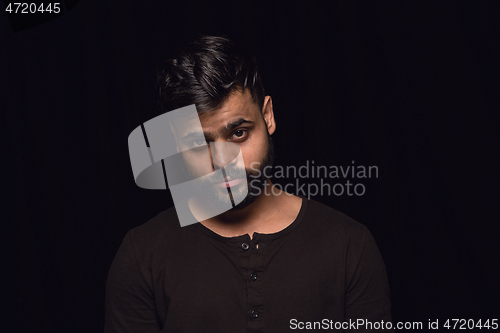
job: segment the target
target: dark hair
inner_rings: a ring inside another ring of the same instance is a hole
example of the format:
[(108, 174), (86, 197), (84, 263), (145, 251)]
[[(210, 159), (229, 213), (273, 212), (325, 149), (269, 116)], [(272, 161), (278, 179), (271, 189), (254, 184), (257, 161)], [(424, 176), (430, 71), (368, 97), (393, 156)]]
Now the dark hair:
[(246, 49), (225, 37), (209, 36), (203, 36), (189, 44), (172, 59), (168, 59), (158, 66), (157, 73), (157, 82), (159, 93), (158, 107), (162, 113), (192, 104), (196, 104), (198, 112), (202, 113), (220, 107), (232, 92), (236, 90), (242, 91), (248, 87), (254, 101), (262, 109), (264, 101), (264, 91), (258, 71), (255, 57), (251, 56)]

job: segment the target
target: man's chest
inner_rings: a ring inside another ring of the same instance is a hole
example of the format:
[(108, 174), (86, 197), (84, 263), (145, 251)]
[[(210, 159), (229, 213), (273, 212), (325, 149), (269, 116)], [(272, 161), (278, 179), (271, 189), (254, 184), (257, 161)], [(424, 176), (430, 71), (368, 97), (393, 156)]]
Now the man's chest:
[(287, 319), (300, 318), (309, 319), (325, 317), (334, 308), (342, 307), (344, 300), (345, 273), (341, 263), (335, 261), (326, 254), (285, 245), (260, 243), (258, 247), (250, 242), (248, 249), (244, 246), (235, 247), (221, 246), (207, 247), (204, 251), (184, 253), (183, 257), (163, 259), (154, 272), (156, 302), (162, 302), (167, 313), (158, 313), (167, 326), (178, 327), (190, 326), (197, 327), (203, 324), (207, 327), (215, 327), (223, 322), (232, 327), (246, 327), (252, 325), (269, 327), (272, 323), (285, 325)]

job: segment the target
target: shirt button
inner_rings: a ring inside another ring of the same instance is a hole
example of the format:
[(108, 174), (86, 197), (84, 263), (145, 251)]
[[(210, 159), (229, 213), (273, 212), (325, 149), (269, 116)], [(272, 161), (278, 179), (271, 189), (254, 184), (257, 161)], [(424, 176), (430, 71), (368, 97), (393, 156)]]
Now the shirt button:
[(249, 245), (246, 243), (242, 243), (241, 248), (242, 246), (242, 249), (246, 251), (247, 250), (249, 249)]
[(257, 280), (257, 275), (254, 273), (253, 272), (250, 276), (253, 281)]
[(258, 312), (256, 311), (252, 311), (252, 315), (251, 313), (252, 317), (252, 319), (257, 319), (258, 317)]

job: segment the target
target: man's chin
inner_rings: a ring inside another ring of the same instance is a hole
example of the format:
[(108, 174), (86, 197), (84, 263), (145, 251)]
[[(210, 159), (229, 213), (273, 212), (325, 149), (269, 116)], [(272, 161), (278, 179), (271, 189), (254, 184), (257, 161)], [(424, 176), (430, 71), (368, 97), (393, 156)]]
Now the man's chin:
[(221, 207), (227, 207), (227, 204), (231, 203), (238, 202), (237, 204), (227, 211), (238, 211), (243, 209), (249, 206), (254, 202), (257, 197), (256, 194), (245, 191), (244, 198), (240, 191), (233, 191), (231, 194), (231, 199), (227, 192), (223, 193), (214, 193), (210, 198), (213, 205)]
[[(229, 188), (219, 186), (213, 182), (208, 182), (199, 184), (198, 190), (201, 195), (202, 201), (211, 206), (211, 210), (230, 211), (239, 211), (251, 205), (262, 192), (265, 185), (266, 180), (255, 179), (248, 176), (246, 186), (243, 182)], [(234, 206), (232, 205), (238, 203)]]
[(256, 197), (256, 196), (249, 193), (248, 193), (246, 197), (234, 207), (230, 210), (240, 210), (245, 208), (252, 204), (255, 201)]
[[(264, 190), (266, 180), (265, 180), (259, 184), (252, 184), (254, 185), (248, 187), (248, 191), (244, 199), (239, 202), (236, 206), (231, 209), (233, 210), (240, 210), (245, 208), (249, 206), (261, 195), (263, 195), (262, 191)], [(235, 200), (236, 202), (240, 200)], [(250, 180), (249, 183), (250, 185)]]

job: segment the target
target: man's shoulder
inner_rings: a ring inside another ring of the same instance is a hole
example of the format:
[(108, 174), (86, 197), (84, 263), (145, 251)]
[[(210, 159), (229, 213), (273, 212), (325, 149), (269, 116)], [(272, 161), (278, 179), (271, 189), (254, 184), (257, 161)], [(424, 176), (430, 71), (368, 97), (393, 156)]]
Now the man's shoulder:
[(135, 240), (133, 241), (153, 246), (161, 240), (172, 237), (179, 232), (181, 228), (176, 211), (174, 206), (161, 212), (146, 222), (130, 230), (129, 235)]
[(364, 234), (367, 229), (364, 225), (354, 219), (343, 213), (327, 205), (309, 198), (307, 205), (307, 210), (304, 218), (308, 220), (307, 224), (313, 225), (318, 229), (324, 232), (332, 232), (336, 234)]
[(359, 256), (366, 244), (374, 243), (373, 237), (366, 226), (345, 214), (329, 206), (314, 200), (308, 200), (306, 212), (304, 219), (301, 223), (301, 230), (300, 235), (321, 247), (326, 246), (327, 252), (333, 248), (340, 253), (348, 253), (353, 256)]

